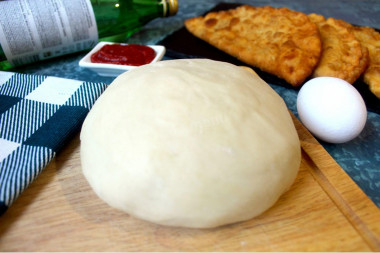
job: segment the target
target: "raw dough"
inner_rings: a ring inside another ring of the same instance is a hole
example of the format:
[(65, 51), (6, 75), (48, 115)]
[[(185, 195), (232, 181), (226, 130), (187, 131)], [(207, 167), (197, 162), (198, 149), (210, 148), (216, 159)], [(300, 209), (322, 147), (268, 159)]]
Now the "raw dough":
[(123, 210), (133, 216), (163, 225), (203, 228), (219, 226), (249, 219), (260, 214), (272, 206), (294, 181), (300, 164), (300, 145), (297, 133), (285, 104), (275, 91), (257, 76), (242, 68), (226, 63), (202, 59), (164, 61), (143, 66), (118, 76), (95, 104), (85, 121), (81, 133), (81, 157), (83, 173), (96, 194), (111, 206)]

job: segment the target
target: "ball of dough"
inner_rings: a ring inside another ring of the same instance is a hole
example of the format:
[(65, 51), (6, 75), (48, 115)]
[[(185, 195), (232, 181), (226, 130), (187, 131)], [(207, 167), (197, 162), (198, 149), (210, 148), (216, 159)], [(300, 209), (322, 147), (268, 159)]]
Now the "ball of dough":
[(290, 115), (284, 102), (268, 85), (257, 76), (240, 67), (226, 63), (202, 59), (164, 61), (143, 66), (118, 76), (97, 101), (85, 120), (81, 133), (81, 159), (83, 172), (89, 183), (98, 196), (111, 206), (123, 210), (133, 216), (163, 225), (201, 228), (214, 227), (246, 220), (258, 215), (272, 206), (294, 181), (299, 168), (301, 155), (299, 139)]

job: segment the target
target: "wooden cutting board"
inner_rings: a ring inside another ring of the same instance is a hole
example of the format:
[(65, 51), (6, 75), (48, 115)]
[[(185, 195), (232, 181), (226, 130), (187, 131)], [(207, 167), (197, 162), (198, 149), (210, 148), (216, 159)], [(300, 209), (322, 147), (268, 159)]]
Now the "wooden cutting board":
[(275, 205), (259, 217), (244, 222), (213, 229), (190, 229), (166, 227), (139, 220), (111, 208), (101, 201), (91, 190), (81, 173), (79, 147), (79, 136), (75, 137), (72, 141), (43, 172), (0, 219), (0, 251), (7, 251), (221, 251), (380, 251), (380, 213), (378, 209), (300, 123), (297, 119), (293, 117), (302, 145), (302, 161), (297, 179), (291, 189), (281, 197)]

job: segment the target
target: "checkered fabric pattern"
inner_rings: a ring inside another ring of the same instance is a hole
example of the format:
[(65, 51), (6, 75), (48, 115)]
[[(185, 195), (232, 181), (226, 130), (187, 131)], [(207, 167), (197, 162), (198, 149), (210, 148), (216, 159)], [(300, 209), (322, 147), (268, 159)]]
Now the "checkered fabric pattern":
[(8, 208), (23, 191), (40, 173), (73, 134), (79, 131), (85, 117), (96, 100), (106, 88), (107, 84), (86, 82), (61, 78), (6, 72), (0, 71), (0, 215), (5, 212)]

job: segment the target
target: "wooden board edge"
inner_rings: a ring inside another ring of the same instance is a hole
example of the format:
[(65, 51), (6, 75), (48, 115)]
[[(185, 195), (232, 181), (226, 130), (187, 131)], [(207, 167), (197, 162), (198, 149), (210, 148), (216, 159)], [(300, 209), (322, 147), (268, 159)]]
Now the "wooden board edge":
[[(380, 214), (379, 209), (330, 155), (294, 115), (290, 112), (292, 118), (299, 136), (303, 155), (310, 166), (310, 172), (318, 183), (342, 213), (362, 237), (373, 251), (380, 251)], [(341, 182), (345, 182), (344, 187)], [(349, 184), (349, 190), (347, 187)]]

